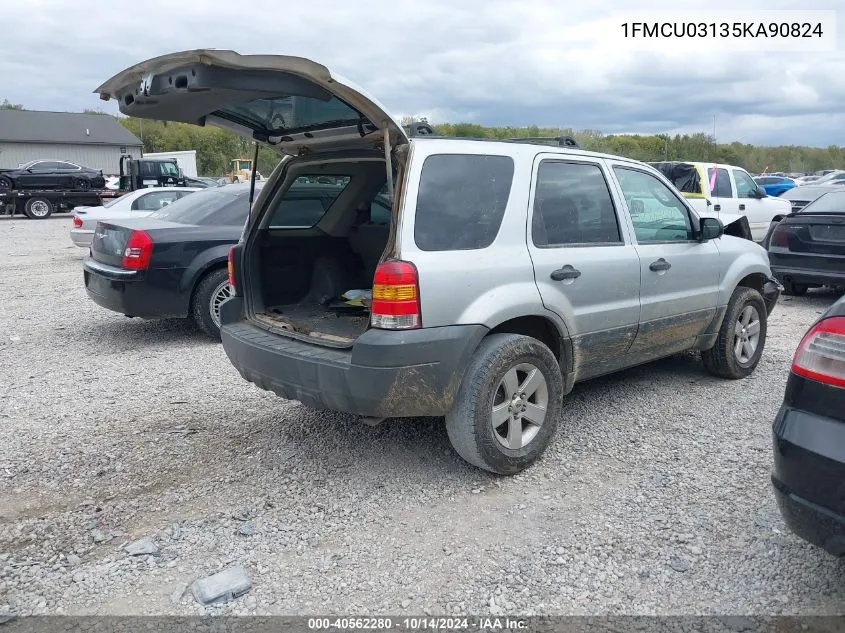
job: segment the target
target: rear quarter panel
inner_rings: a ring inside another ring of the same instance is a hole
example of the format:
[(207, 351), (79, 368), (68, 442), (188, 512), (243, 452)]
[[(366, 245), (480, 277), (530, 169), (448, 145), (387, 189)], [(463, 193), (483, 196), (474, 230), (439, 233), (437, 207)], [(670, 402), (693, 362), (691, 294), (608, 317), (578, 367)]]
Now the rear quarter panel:
[[(497, 143), (481, 143), (463, 144), (459, 142), (427, 140), (413, 145), (409, 159), (409, 166), (397, 233), (398, 256), (415, 264), (419, 272), (422, 319), (424, 328), (461, 324), (481, 324), (492, 328), (511, 318), (533, 314), (553, 317), (543, 306), (534, 278), (533, 268), (526, 242), (526, 217), (531, 181), (533, 158), (538, 148), (513, 145), (505, 150)], [(514, 160), (514, 173), (509, 198), (498, 233), (492, 244), (485, 248), (468, 250), (424, 251), (416, 246), (414, 235), (415, 214), (421, 171), (426, 158), (439, 154), (479, 154), (511, 156)]]

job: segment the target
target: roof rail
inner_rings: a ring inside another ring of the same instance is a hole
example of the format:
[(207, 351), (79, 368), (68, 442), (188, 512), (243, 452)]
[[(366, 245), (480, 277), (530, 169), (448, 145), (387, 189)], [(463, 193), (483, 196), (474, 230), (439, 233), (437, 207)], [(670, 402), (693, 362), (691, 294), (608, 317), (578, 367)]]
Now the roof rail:
[(555, 142), (558, 146), (565, 147), (579, 148), (579, 146), (575, 140), (575, 139), (569, 136), (558, 136), (556, 137), (527, 137), (504, 139), (502, 139), (508, 142), (516, 142), (540, 144), (548, 144), (551, 142)]

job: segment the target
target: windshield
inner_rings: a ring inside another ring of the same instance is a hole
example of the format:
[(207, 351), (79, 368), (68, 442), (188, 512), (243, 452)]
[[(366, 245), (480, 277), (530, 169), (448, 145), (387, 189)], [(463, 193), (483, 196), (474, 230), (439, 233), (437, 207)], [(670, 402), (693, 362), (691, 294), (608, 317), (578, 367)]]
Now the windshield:
[(829, 192), (822, 195), (802, 209), (800, 213), (824, 213), (837, 212), (845, 214), (845, 190), (843, 191)]
[(238, 160), (238, 165), (237, 170), (241, 171), (243, 170), (247, 171), (251, 170), (251, 168), (250, 161), (244, 160), (240, 160), (239, 162)]
[(174, 176), (178, 176), (178, 167), (176, 163), (172, 162), (162, 162), (160, 167), (160, 171), (162, 175)]
[(163, 210), (153, 213), (150, 217), (188, 225), (244, 225), (249, 209), (249, 187), (232, 186), (202, 189), (170, 204)]

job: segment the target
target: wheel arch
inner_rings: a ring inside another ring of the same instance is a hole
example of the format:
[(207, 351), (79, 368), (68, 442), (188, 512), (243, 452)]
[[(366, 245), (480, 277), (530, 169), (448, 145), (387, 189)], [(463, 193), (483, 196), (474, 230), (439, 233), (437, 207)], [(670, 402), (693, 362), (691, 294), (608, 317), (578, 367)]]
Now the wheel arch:
[[(190, 291), (188, 298), (188, 307), (192, 306), (196, 295), (197, 290), (202, 280), (215, 271), (227, 268), (227, 259), (223, 259), (215, 258), (196, 268), (193, 272), (189, 283)], [(188, 287), (187, 283), (184, 287)]]
[(567, 331), (561, 331), (561, 326), (548, 316), (534, 314), (521, 316), (508, 319), (491, 328), (488, 334), (508, 333), (529, 336), (543, 342), (552, 352), (557, 359), (564, 374), (571, 374), (573, 353), (571, 340)]

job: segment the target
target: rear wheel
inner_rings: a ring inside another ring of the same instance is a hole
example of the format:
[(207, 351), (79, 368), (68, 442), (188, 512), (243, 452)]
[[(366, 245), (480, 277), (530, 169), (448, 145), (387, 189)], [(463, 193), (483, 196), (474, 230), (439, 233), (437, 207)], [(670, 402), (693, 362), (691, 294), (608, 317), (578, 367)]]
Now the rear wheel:
[(224, 301), (232, 296), (232, 290), (229, 284), (227, 268), (212, 270), (199, 283), (193, 296), (191, 313), (194, 321), (203, 332), (213, 338), (220, 339), (220, 306)]
[(73, 188), (78, 191), (89, 191), (91, 188), (91, 183), (88, 179), (82, 178), (76, 178), (73, 183)]
[(483, 340), (467, 369), (452, 409), (446, 416), (446, 427), (451, 442), (457, 453), (468, 462), (490, 472), (508, 475), (518, 473), (538, 459), (548, 446), (556, 430), (560, 413), (563, 386), (560, 368), (554, 355), (543, 343), (530, 337), (514, 334), (494, 334)]
[(54, 211), (54, 205), (49, 199), (41, 197), (34, 197), (29, 199), (28, 199), (24, 206), (25, 214), (31, 219), (45, 219), (50, 217)]
[(808, 289), (808, 285), (799, 284), (789, 281), (783, 282), (784, 290), (784, 295), (799, 296), (805, 295)]
[(753, 288), (737, 287), (729, 302), (715, 345), (710, 349), (702, 351), (702, 359), (706, 369), (712, 374), (723, 378), (738, 379), (746, 377), (753, 372), (760, 360), (765, 344), (767, 329), (767, 314), (765, 304), (759, 292)]

